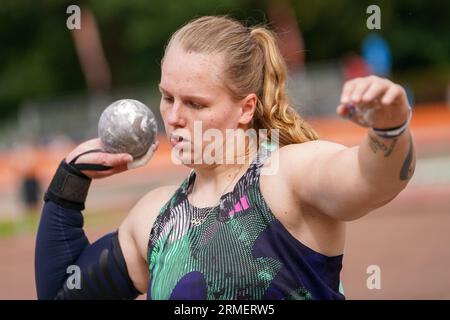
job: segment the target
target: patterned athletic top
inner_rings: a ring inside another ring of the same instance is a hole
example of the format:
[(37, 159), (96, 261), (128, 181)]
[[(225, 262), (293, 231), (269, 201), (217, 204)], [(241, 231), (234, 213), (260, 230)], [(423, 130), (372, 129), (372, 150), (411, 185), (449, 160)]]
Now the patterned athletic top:
[(293, 237), (274, 215), (265, 201), (259, 187), (259, 179), (262, 165), (271, 152), (262, 146), (259, 152), (245, 173), (238, 181), (232, 191), (223, 195), (218, 206), (214, 208), (198, 208), (190, 204), (187, 197), (195, 179), (195, 174), (193, 170), (161, 210), (151, 231), (148, 246), (148, 259), (151, 278), (148, 286), (147, 299), (184, 299), (188, 300), (221, 299), (249, 299), (253, 300), (268, 299), (344, 299), (339, 289), (343, 255), (329, 257), (312, 250)]

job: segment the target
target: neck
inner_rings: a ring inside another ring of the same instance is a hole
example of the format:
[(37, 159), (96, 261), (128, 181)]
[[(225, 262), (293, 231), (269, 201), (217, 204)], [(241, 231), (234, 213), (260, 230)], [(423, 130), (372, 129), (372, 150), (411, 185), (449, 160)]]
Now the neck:
[(196, 175), (193, 187), (191, 193), (191, 201), (196, 203), (192, 203), (198, 207), (215, 206), (223, 194), (232, 190), (235, 184), (246, 170), (247, 170), (255, 155), (248, 157), (248, 160), (243, 163), (242, 162), (231, 164), (226, 164), (203, 167), (198, 167), (194, 169)]

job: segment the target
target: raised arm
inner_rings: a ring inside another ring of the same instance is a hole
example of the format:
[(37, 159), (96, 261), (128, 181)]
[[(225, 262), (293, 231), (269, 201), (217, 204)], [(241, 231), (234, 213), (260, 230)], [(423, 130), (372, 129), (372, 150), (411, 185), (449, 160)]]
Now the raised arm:
[(387, 203), (396, 197), (406, 186), (413, 174), (415, 166), (415, 150), (411, 132), (408, 127), (410, 111), (405, 92), (401, 87), (388, 80), (371, 76), (366, 78), (360, 78), (347, 82), (344, 86), (341, 99), (341, 104), (337, 109), (338, 114), (362, 126), (369, 128), (366, 136), (359, 146), (349, 148), (335, 143), (324, 141), (316, 141), (290, 146), (281, 150), (290, 165), (299, 167), (289, 180), (292, 188), (301, 201), (309, 204), (328, 216), (343, 221), (354, 220)]
[[(140, 293), (136, 288), (134, 282), (130, 277), (125, 256), (130, 256), (128, 247), (122, 250), (120, 243), (118, 232), (111, 232), (90, 245), (83, 229), (83, 217), (81, 212), (84, 208), (84, 202), (90, 185), (91, 179), (109, 176), (126, 170), (132, 159), (130, 155), (124, 154), (109, 154), (97, 150), (102, 146), (97, 138), (80, 145), (62, 161), (46, 193), (44, 206), (36, 240), (35, 263), (35, 274), (38, 299), (133, 299)], [(71, 281), (70, 275), (76, 271), (80, 274), (79, 281)], [(155, 146), (149, 151), (148, 161), (155, 150)], [(97, 151), (84, 154), (88, 149)]]

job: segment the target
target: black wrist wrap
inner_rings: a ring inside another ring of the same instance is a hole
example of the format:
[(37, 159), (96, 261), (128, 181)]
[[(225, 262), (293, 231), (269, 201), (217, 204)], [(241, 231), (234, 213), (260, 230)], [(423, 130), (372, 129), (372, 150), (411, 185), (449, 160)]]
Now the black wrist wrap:
[(62, 160), (52, 180), (44, 197), (44, 201), (50, 200), (68, 209), (84, 210), (85, 206), (85, 202), (91, 182), (91, 178), (90, 178), (84, 174), (72, 164), (69, 164)]

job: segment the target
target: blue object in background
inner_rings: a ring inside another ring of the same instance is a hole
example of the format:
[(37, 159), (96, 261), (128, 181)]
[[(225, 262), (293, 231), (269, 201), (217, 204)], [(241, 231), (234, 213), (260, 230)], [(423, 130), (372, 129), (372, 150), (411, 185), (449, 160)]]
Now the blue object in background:
[(391, 74), (392, 61), (392, 57), (390, 49), (388, 44), (386, 40), (378, 34), (372, 33), (367, 36), (364, 40), (362, 44), (362, 55), (364, 59), (371, 69), (374, 74), (383, 77), (387, 77)]

